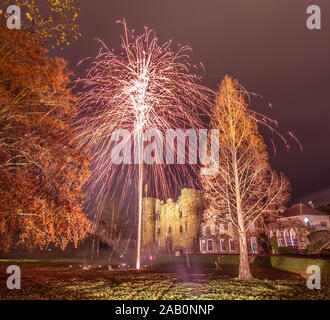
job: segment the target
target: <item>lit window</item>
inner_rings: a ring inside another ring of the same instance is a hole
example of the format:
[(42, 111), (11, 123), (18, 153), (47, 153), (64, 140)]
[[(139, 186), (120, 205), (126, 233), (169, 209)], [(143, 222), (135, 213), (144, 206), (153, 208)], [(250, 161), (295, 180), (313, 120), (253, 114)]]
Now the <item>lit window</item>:
[(281, 232), (279, 231), (277, 231), (277, 235), (276, 233), (278, 243), (278, 247), (283, 247), (284, 245), (283, 236)]
[(226, 251), (225, 240), (226, 239), (220, 239), (220, 245), (221, 251)]
[(298, 243), (296, 233), (294, 229), (291, 229), (290, 232), (291, 241), (293, 245), (294, 246), (298, 246)]
[(284, 237), (286, 245), (287, 246), (292, 246), (292, 243), (291, 238), (287, 230), (285, 228), (284, 233)]
[(215, 235), (216, 231), (215, 233), (215, 227), (213, 224), (211, 227), (211, 234), (214, 235)]
[(230, 251), (234, 251), (235, 249), (235, 247), (233, 239), (229, 239), (229, 247)]
[(207, 241), (207, 246), (208, 252), (213, 252), (213, 241), (214, 240), (210, 239), (208, 240)]
[(207, 235), (207, 226), (203, 226), (203, 235)]
[(205, 240), (201, 240), (201, 252), (206, 252), (206, 241)]
[(257, 246), (257, 241), (256, 237), (251, 237), (250, 240), (252, 252), (255, 253), (258, 251)]

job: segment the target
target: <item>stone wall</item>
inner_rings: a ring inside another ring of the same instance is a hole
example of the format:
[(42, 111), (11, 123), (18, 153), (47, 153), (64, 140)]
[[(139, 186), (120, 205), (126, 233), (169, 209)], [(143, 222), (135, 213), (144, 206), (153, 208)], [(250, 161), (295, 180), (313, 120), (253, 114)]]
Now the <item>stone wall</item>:
[(201, 200), (199, 191), (192, 189), (186, 188), (181, 190), (181, 194), (176, 202), (169, 197), (165, 202), (158, 199), (150, 198), (144, 198), (143, 204), (142, 247), (146, 249), (151, 248), (153, 242), (155, 251), (169, 252), (173, 252), (180, 249), (183, 253), (193, 253), (198, 251), (198, 245), (199, 229), (201, 220), (200, 211)]
[(153, 253), (155, 241), (155, 224), (156, 218), (155, 214), (156, 204), (156, 199), (152, 198), (143, 198), (143, 202), (142, 227), (142, 239), (141, 237), (143, 252), (148, 251), (148, 253)]

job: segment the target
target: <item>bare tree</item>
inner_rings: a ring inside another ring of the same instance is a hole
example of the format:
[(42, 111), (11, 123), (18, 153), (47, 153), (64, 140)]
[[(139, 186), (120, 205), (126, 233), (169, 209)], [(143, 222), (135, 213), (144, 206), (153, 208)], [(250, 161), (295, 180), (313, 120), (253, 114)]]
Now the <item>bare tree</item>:
[(223, 231), (239, 242), (240, 251), (239, 270), (239, 279), (245, 279), (252, 278), (249, 265), (247, 239), (247, 233), (251, 225), (265, 215), (273, 214), (282, 207), (288, 199), (288, 181), (283, 175), (279, 175), (272, 171), (268, 161), (268, 157), (263, 139), (259, 133), (256, 114), (249, 110), (246, 101), (247, 92), (239, 85), (238, 81), (226, 76), (222, 82), (217, 96), (212, 121), (213, 128), (219, 128), (219, 146), (220, 150), (219, 169), (215, 175), (201, 176), (204, 197), (206, 201), (206, 209), (204, 213), (204, 219), (209, 226), (231, 223), (232, 227)]

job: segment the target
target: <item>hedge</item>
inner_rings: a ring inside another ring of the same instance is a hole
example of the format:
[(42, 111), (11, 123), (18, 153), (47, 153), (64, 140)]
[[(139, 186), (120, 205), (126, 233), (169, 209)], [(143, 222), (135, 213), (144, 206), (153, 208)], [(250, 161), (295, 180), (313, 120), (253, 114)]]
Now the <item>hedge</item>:
[(257, 265), (264, 266), (268, 265), (274, 268), (294, 272), (306, 272), (307, 268), (311, 265), (315, 265), (319, 266), (321, 270), (321, 274), (325, 275), (330, 276), (330, 260), (322, 259), (317, 259), (298, 257), (274, 256), (263, 256), (265, 257), (259, 256), (256, 260), (254, 264)]
[[(250, 261), (251, 266), (263, 268), (274, 268), (292, 272), (306, 272), (308, 266), (313, 265), (318, 265), (321, 269), (322, 274), (326, 274), (330, 276), (330, 260), (322, 259), (317, 259), (301, 257), (275, 256), (258, 256)], [(207, 264), (214, 265), (214, 263), (217, 259), (219, 255), (192, 255), (188, 257), (191, 264)], [(186, 257), (185, 255), (177, 257), (173, 256), (169, 257), (168, 255), (161, 255), (156, 258), (155, 265), (166, 265), (174, 263), (186, 263)], [(239, 255), (220, 255), (220, 265), (227, 265), (238, 266), (239, 262)]]
[(279, 247), (278, 249), (278, 253), (283, 255), (292, 254), (296, 254), (298, 250), (298, 247), (292, 246), (288, 247)]
[[(220, 255), (220, 264), (225, 265), (238, 265), (239, 263), (239, 257), (237, 254), (231, 255), (223, 255), (219, 254), (217, 255), (209, 254), (211, 255), (205, 254), (200, 254), (198, 255), (189, 255), (188, 258), (190, 263), (193, 264), (205, 264), (214, 265), (215, 262), (218, 258)], [(166, 265), (174, 263), (186, 263), (187, 259), (186, 255), (184, 254), (181, 256), (176, 256), (172, 255), (172, 256), (165, 254), (161, 254), (157, 256), (156, 257), (156, 261), (155, 259), (154, 265)]]
[(319, 241), (313, 244), (308, 245), (307, 248), (307, 253), (310, 254), (317, 253), (321, 247), (325, 244), (325, 241), (321, 240), (319, 240)]

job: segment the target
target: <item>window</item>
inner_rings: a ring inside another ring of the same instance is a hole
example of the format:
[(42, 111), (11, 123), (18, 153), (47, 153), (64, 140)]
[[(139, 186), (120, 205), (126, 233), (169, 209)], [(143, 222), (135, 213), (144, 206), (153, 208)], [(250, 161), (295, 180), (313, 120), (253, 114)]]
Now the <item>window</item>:
[(180, 226), (180, 233), (184, 232), (183, 231), (183, 228), (181, 224)]
[(291, 241), (293, 245), (294, 246), (298, 246), (298, 243), (296, 234), (295, 230), (291, 228), (290, 233)]
[(181, 219), (182, 217), (182, 211), (180, 209), (179, 216)]
[(327, 227), (327, 222), (322, 222), (320, 223), (321, 227)]
[(158, 226), (157, 229), (157, 234), (160, 234), (160, 226)]
[(206, 241), (205, 240), (201, 240), (201, 252), (205, 253), (206, 251)]
[(255, 222), (252, 222), (250, 226), (250, 230), (251, 232), (255, 231)]
[(202, 230), (203, 234), (203, 235), (207, 235), (207, 226), (203, 226), (203, 232)]
[(220, 224), (219, 228), (220, 230), (220, 234), (223, 234), (224, 232), (224, 224)]
[(311, 224), (309, 219), (308, 218), (304, 218), (304, 222), (305, 222), (307, 226), (310, 226)]
[(171, 227), (168, 228), (168, 233), (171, 233)]
[(229, 239), (229, 248), (231, 252), (234, 251), (235, 251), (235, 247), (233, 239)]
[(187, 234), (188, 230), (187, 221), (186, 223), (185, 221), (185, 231)]
[(213, 252), (213, 240), (212, 239), (208, 239), (207, 242), (207, 248), (208, 252)]
[(282, 247), (284, 246), (284, 242), (282, 233), (279, 231), (277, 231), (277, 235), (276, 233), (278, 243), (278, 247)]
[(230, 233), (234, 232), (233, 231), (232, 223), (228, 223), (228, 232)]
[(257, 248), (257, 241), (256, 237), (252, 237), (250, 238), (251, 248), (253, 253), (257, 253), (258, 249)]
[(287, 230), (285, 228), (284, 233), (284, 237), (286, 246), (292, 246), (291, 238)]
[(215, 233), (215, 227), (213, 224), (211, 227), (211, 234), (214, 235), (215, 235), (216, 231)]
[(226, 251), (225, 240), (226, 239), (220, 239), (220, 247), (221, 251)]

